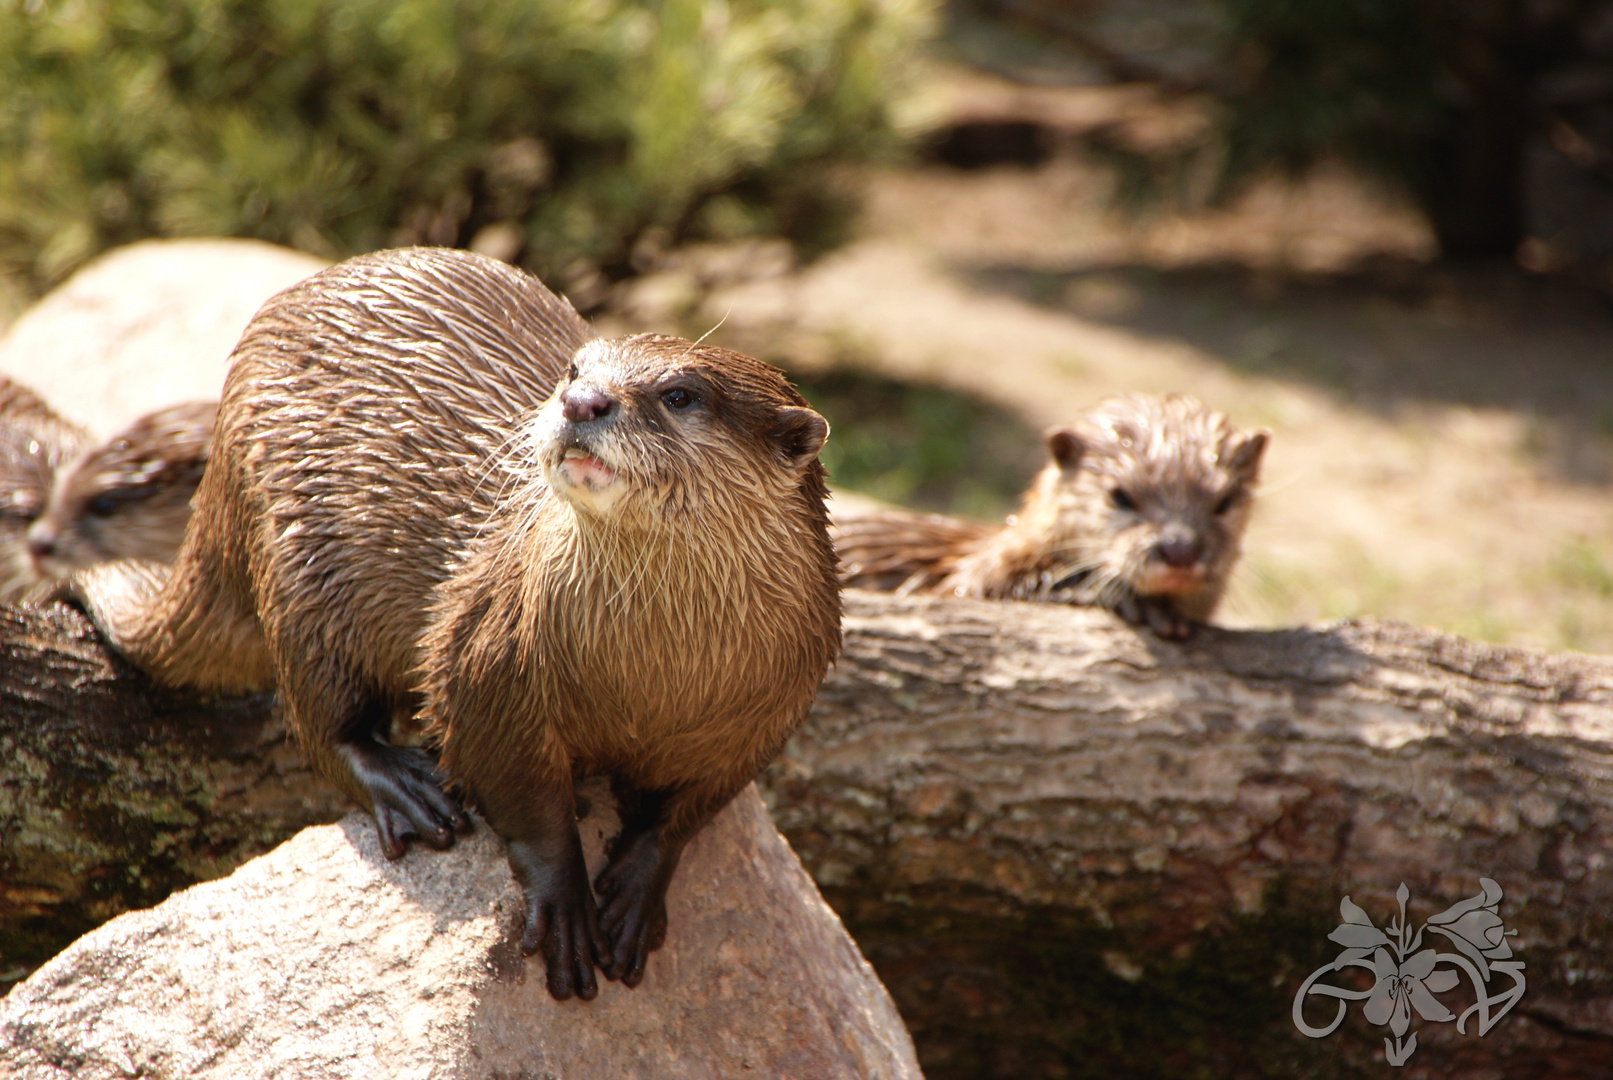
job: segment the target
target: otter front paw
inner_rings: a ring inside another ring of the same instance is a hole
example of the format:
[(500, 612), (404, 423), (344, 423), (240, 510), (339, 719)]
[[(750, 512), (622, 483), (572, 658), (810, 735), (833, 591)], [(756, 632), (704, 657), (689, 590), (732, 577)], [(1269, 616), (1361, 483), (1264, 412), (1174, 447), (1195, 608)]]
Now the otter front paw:
[(410, 838), (418, 839), (440, 850), (452, 845), (455, 835), (470, 832), (471, 820), (444, 789), (432, 757), (420, 750), (373, 742), (345, 745), (345, 756), (354, 778), (369, 797), (371, 810), (376, 822), (382, 851), (390, 860), (401, 857)]
[(1191, 636), (1194, 623), (1177, 613), (1169, 598), (1138, 596), (1127, 593), (1112, 609), (1120, 617), (1135, 625), (1145, 625), (1159, 637), (1166, 640), (1181, 641)]
[(520, 947), (528, 955), (542, 950), (546, 966), (548, 990), (556, 1000), (567, 1000), (574, 994), (584, 1000), (593, 1000), (599, 990), (593, 968), (598, 958), (606, 955), (607, 945), (599, 927), (599, 919), (580, 849), (558, 858), (544, 858), (531, 845), (513, 840), (509, 847), (509, 860), (525, 896), (525, 916)]
[(664, 943), (667, 934), (666, 891), (678, 858), (675, 853), (669, 857), (652, 833), (646, 832), (619, 839), (608, 865), (594, 883), (601, 900), (600, 924), (610, 942), (602, 966), (607, 976), (634, 988), (642, 981), (649, 954)]

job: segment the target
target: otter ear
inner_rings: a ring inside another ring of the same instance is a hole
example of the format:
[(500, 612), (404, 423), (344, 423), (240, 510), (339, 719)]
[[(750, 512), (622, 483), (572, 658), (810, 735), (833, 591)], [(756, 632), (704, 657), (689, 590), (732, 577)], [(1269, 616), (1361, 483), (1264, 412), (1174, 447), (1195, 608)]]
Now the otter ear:
[(1062, 470), (1074, 469), (1079, 463), (1084, 453), (1084, 444), (1075, 431), (1069, 428), (1052, 428), (1045, 433), (1045, 440), (1052, 458)]
[(1225, 464), (1228, 471), (1248, 483), (1258, 478), (1262, 458), (1270, 437), (1268, 431), (1260, 430), (1248, 435), (1239, 443), (1234, 446), (1226, 456)]
[(774, 413), (772, 438), (778, 453), (786, 466), (796, 470), (802, 469), (816, 459), (829, 434), (829, 425), (823, 417), (810, 409), (798, 407), (781, 407)]

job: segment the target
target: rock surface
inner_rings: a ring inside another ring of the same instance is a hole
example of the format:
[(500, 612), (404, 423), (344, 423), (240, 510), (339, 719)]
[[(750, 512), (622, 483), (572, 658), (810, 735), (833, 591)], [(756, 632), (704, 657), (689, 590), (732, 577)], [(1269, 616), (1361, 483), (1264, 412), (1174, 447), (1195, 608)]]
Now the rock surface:
[(150, 240), (118, 249), (92, 262), (22, 315), (0, 340), (0, 371), (30, 386), (65, 417), (86, 426), (94, 437), (106, 437), (146, 412), (182, 401), (217, 399), (222, 387), (226, 360), (251, 317), (268, 297), (323, 268), (328, 263), (303, 253), (250, 239)]
[[(496, 838), (485, 826), (449, 853), (414, 850), (396, 864), (381, 857), (372, 822), (362, 814), (306, 831), (226, 879), (190, 888), (152, 909), (123, 915), (80, 940), (0, 1001), (0, 1075), (19, 1078), (212, 1077), (565, 1078), (850, 1077), (919, 1078), (913, 1047), (890, 998), (771, 823), (754, 789), (749, 789), (691, 844), (669, 895), (670, 937), (636, 990), (605, 981), (595, 1002), (554, 1002), (544, 988), (541, 958), (523, 959), (516, 944), (521, 901)], [(596, 870), (615, 818), (602, 808), (581, 823), (591, 866)]]

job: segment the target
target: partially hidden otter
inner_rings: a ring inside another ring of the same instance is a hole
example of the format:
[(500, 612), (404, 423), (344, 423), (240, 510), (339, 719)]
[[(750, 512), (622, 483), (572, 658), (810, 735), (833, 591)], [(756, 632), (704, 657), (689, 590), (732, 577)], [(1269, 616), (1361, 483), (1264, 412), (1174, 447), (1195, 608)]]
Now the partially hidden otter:
[(97, 563), (130, 558), (171, 562), (177, 554), (191, 511), (191, 501), (202, 478), (210, 450), (217, 403), (196, 401), (147, 414), (113, 437), (81, 453), (71, 464), (58, 471), (45, 508), (27, 531), (27, 550), (40, 577), (59, 579)]
[(1108, 398), (1077, 418), (1075, 425), (1048, 432), (1049, 461), (1025, 495), (1019, 511), (1002, 528), (897, 510), (836, 515), (833, 532), (844, 585), (943, 596), (1056, 601), (1104, 607), (1169, 639), (1186, 638), (1193, 624), (1207, 621), (1218, 604), (1240, 552), (1268, 432), (1239, 432), (1225, 417), (1187, 396), (1130, 395)]
[[(152, 563), (120, 594), (91, 570), (83, 594), (111, 639), (161, 681), (224, 689), (273, 684), (316, 767), (374, 813), (384, 852), (397, 858), (410, 836), (443, 848), (470, 822), (442, 789), (430, 756), (377, 738), (392, 709), (418, 701), (441, 750), (441, 767), (503, 837), (526, 900), (522, 948), (544, 953), (553, 996), (595, 996), (594, 965), (634, 986), (666, 931), (665, 894), (686, 842), (776, 754), (802, 719), (839, 644), (839, 597), (818, 454), (829, 428), (774, 368), (728, 350), (655, 334), (601, 341), (569, 305), (529, 276), (491, 259), (448, 249), (412, 248), (363, 256), (327, 269), (267, 302), (234, 352), (190, 528), (171, 573)], [(591, 890), (575, 824), (573, 779), (608, 773), (624, 824)]]
[(41, 580), (28, 556), (25, 539), (28, 528), (44, 512), (57, 471), (87, 437), (80, 428), (60, 418), (37, 394), (0, 374), (0, 600), (16, 600), (28, 594)]

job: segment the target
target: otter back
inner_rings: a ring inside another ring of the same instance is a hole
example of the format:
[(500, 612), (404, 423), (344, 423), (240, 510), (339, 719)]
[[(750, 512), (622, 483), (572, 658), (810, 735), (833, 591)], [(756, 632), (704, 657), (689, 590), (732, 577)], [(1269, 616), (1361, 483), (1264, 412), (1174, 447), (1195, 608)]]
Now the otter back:
[(570, 307), (529, 277), (507, 267), (462, 280), (463, 255), (412, 248), (341, 263), (272, 298), (250, 324), (231, 360), (210, 463), (194, 499), (195, 515), (162, 600), (153, 599), (142, 618), (111, 628), (114, 643), (164, 681), (216, 689), (259, 689), (275, 681), (267, 655), (243, 643), (244, 654), (213, 647), (220, 640), (246, 643), (256, 636), (260, 612), (289, 633), (302, 626), (310, 645), (334, 647), (376, 688), (399, 693), (407, 687), (428, 594), (489, 514), (505, 482), (491, 465), (506, 448), (518, 420), (545, 401), (570, 354), (592, 332)]

